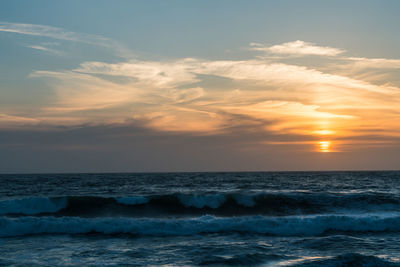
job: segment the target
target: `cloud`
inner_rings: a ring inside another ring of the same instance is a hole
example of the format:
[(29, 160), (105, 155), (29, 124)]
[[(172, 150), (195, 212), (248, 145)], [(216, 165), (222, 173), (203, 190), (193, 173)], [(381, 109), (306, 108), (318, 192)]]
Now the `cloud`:
[(26, 46), (26, 47), (42, 51), (50, 53), (50, 54), (61, 55), (62, 53), (61, 51), (49, 48), (44, 46), (38, 45), (30, 45)]
[(0, 114), (0, 125), (4, 127), (23, 126), (35, 125), (39, 123), (39, 120), (36, 118), (32, 118), (23, 116), (19, 116), (1, 113)]
[(144, 84), (160, 87), (173, 87), (195, 82), (199, 81), (191, 70), (192, 66), (191, 62), (197, 63), (197, 61), (193, 59), (184, 59), (182, 60), (167, 62), (141, 61), (137, 60), (133, 61), (114, 64), (109, 64), (102, 62), (86, 62), (81, 64), (79, 68), (75, 69), (76, 72), (91, 74), (99, 74), (115, 76), (123, 76), (133, 78)]
[(395, 59), (377, 58), (373, 58), (353, 57), (348, 57), (343, 59), (350, 61), (353, 67), (361, 69), (371, 68), (378, 69), (400, 69), (400, 59)]
[(296, 40), (298, 41), (289, 42), (278, 45), (270, 46), (265, 46), (261, 44), (255, 43), (250, 43), (251, 50), (258, 51), (262, 51), (267, 52), (273, 54), (299, 56), (313, 55), (320, 56), (336, 56), (346, 51), (336, 48), (320, 46), (313, 43), (301, 41), (302, 40)]
[(102, 109), (109, 108), (116, 105), (121, 105), (133, 100), (138, 89), (133, 87), (117, 84), (95, 77), (74, 72), (37, 71), (31, 74), (31, 77), (39, 78), (45, 78), (51, 85), (55, 91), (55, 98), (54, 106), (49, 108), (55, 111), (73, 111), (95, 109)]
[(168, 62), (153, 62), (143, 61), (125, 62), (114, 64), (110, 64), (102, 62), (86, 62), (73, 71), (89, 74), (98, 74), (116, 76), (123, 76), (133, 78), (142, 83), (157, 87), (175, 87), (194, 83), (199, 81), (198, 75), (211, 75), (218, 76), (235, 80), (251, 80), (259, 85), (271, 85), (278, 86), (291, 85), (296, 86), (314, 84), (325, 85), (334, 84), (335, 86), (346, 87), (352, 87), (379, 93), (383, 93), (395, 90), (387, 87), (376, 86), (370, 83), (338, 75), (329, 74), (302, 66), (278, 63), (267, 63), (262, 60), (222, 61), (212, 61), (200, 60), (188, 58), (180, 60)]
[[(111, 63), (96, 61), (87, 61), (69, 70), (50, 71), (42, 70), (33, 72), (30, 77), (41, 79), (52, 89), (52, 94), (46, 96), (49, 101), (29, 115), (44, 125), (75, 127), (82, 125), (124, 125), (133, 120), (151, 132), (194, 134), (204, 136), (258, 132), (266, 138), (262, 140), (254, 139), (254, 143), (292, 144), (312, 146), (312, 142), (328, 138), (336, 140), (335, 151), (339, 151), (353, 141), (348, 136), (382, 136), (382, 131), (375, 131), (378, 122), (381, 129), (385, 129), (392, 140), (400, 134), (399, 114), (400, 88), (389, 84), (377, 84), (370, 80), (351, 77), (344, 69), (340, 75), (325, 69), (305, 65), (284, 63), (279, 60), (266, 60), (261, 58), (237, 60), (211, 60), (195, 58), (180, 58), (173, 60), (129, 60)], [(340, 60), (335, 56), (335, 64), (347, 64), (349, 60)], [(323, 58), (324, 62), (330, 64), (331, 58)], [(280, 135), (280, 139), (276, 140), (271, 137)]]
[[(296, 158), (289, 147), (280, 147), (268, 145), (260, 145), (260, 140), (268, 139), (273, 140), (298, 140), (299, 136), (268, 135), (257, 130), (255, 126), (251, 132), (246, 128), (238, 128), (222, 134), (212, 135), (198, 135), (186, 132), (160, 132), (149, 129), (139, 121), (132, 121), (123, 125), (114, 124), (112, 125), (84, 126), (64, 129), (47, 127), (27, 130), (8, 130), (0, 129), (0, 169), (4, 172), (30, 172), (39, 170), (47, 172), (106, 171), (157, 171), (246, 170), (284, 169), (285, 162), (290, 158)], [(294, 161), (292, 168), (295, 169), (302, 163)], [(245, 135), (243, 130), (247, 130)]]
[(69, 41), (88, 44), (96, 46), (100, 46), (113, 49), (117, 54), (123, 57), (131, 57), (132, 53), (124, 46), (118, 42), (109, 38), (97, 35), (78, 33), (66, 30), (61, 28), (50, 26), (44, 25), (30, 24), (16, 23), (4, 22), (0, 22), (0, 32), (6, 32), (19, 34), (51, 38), (53, 39)]
[(81, 34), (64, 30), (65, 29), (45, 25), (27, 24), (18, 23), (0, 22), (0, 31), (28, 35), (47, 37), (61, 40), (65, 40), (77, 42), (81, 42), (91, 44), (109, 45), (110, 39), (101, 36), (85, 34)]
[[(22, 173), (43, 172), (114, 172), (177, 171), (254, 171), (277, 170), (327, 170), (394, 169), (398, 167), (399, 149), (399, 139), (389, 147), (375, 146), (366, 146), (380, 137), (368, 137), (363, 145), (355, 146), (350, 143), (351, 150), (346, 153), (326, 153), (322, 156), (309, 150), (313, 147), (313, 137), (305, 135), (282, 134), (263, 131), (260, 127), (266, 125), (266, 122), (243, 124), (237, 127), (231, 127), (222, 133), (206, 135), (184, 132), (162, 132), (149, 129), (138, 120), (123, 124), (99, 125), (82, 125), (78, 127), (39, 127), (21, 130), (9, 129), (0, 129), (0, 168), (3, 173), (12, 172)], [(246, 117), (234, 116), (231, 121), (246, 121)], [(359, 141), (359, 137), (354, 141)]]
[[(264, 131), (291, 134), (307, 134), (314, 136), (323, 133), (347, 134), (360, 126), (360, 120), (364, 118), (362, 124), (372, 127), (377, 114), (384, 114), (394, 109), (399, 98), (399, 88), (391, 86), (374, 84), (340, 75), (331, 74), (301, 66), (279, 63), (269, 63), (262, 60), (218, 61), (195, 59), (182, 59), (173, 61), (142, 61), (138, 60), (111, 64), (103, 62), (85, 62), (72, 71), (59, 72), (37, 71), (31, 76), (46, 79), (56, 92), (54, 105), (44, 110), (57, 112), (58, 116), (65, 115), (65, 112), (73, 112), (77, 117), (82, 112), (79, 122), (103, 123), (120, 122), (130, 118), (143, 121), (147, 127), (162, 131), (171, 131), (213, 133), (225, 131), (227, 122), (233, 123), (232, 117), (241, 118), (256, 122), (274, 120), (272, 124), (260, 128)], [(209, 77), (220, 77), (231, 81), (236, 88), (212, 89), (206, 86), (198, 87), (199, 84), (208, 82)], [(128, 78), (128, 80), (115, 80), (116, 76)], [(239, 125), (245, 122), (238, 120), (234, 125)], [(330, 127), (322, 125), (328, 123)]]
[(205, 62), (200, 65), (198, 72), (203, 74), (216, 75), (236, 80), (251, 80), (259, 82), (259, 84), (281, 86), (288, 85), (297, 86), (306, 86), (311, 84), (322, 85), (334, 85), (335, 87), (346, 88), (351, 87), (360, 90), (364, 90), (381, 93), (387, 93), (394, 90), (384, 87), (376, 86), (367, 82), (349, 78), (345, 76), (324, 73), (315, 69), (311, 69), (304, 66), (293, 65), (278, 63), (266, 63), (261, 60), (249, 60), (247, 61), (219, 61)]

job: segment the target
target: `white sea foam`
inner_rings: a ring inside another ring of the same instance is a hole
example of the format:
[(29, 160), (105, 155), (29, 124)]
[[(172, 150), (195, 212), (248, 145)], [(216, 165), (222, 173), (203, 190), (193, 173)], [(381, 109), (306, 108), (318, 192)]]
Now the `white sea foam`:
[(68, 203), (67, 197), (56, 198), (38, 197), (33, 197), (29, 198), (17, 199), (12, 199), (4, 200), (0, 201), (0, 215), (7, 214), (24, 214), (31, 215), (43, 213), (48, 212), (55, 212), (60, 210), (66, 207)]
[(75, 217), (22, 217), (16, 218), (0, 217), (0, 237), (47, 233), (54, 234), (72, 234), (96, 232), (107, 234), (128, 233), (132, 234), (156, 236), (190, 235), (202, 233), (213, 233), (234, 231), (248, 233), (268, 234), (280, 236), (309, 236), (320, 235), (327, 231), (347, 231), (360, 232), (369, 231), (373, 232), (390, 231), (400, 231), (400, 215), (362, 215), (358, 216), (342, 215), (299, 216), (277, 217), (255, 216), (233, 217), (224, 217), (204, 216), (195, 218), (175, 219), (168, 219), (142, 218), (138, 219), (130, 218), (92, 218), (94, 219)]

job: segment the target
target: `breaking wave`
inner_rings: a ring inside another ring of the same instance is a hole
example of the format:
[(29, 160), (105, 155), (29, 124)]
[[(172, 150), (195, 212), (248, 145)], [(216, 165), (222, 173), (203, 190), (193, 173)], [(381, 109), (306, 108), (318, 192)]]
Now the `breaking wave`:
[(43, 215), (93, 217), (104, 216), (122, 216), (132, 217), (176, 215), (203, 215), (208, 214), (220, 216), (264, 215), (279, 216), (306, 214), (318, 214), (338, 212), (349, 210), (354, 211), (400, 211), (400, 199), (396, 195), (377, 193), (363, 194), (295, 193), (241, 193), (191, 194), (176, 193), (176, 194), (136, 196), (107, 197), (89, 196), (71, 196), (51, 198), (45, 197), (37, 197), (18, 199), (0, 200), (0, 215), (14, 214), (19, 215)]
[(395, 232), (400, 231), (400, 215), (386, 215), (361, 215), (357, 216), (343, 215), (325, 215), (274, 217), (266, 216), (216, 217), (208, 215), (194, 218), (170, 218), (166, 219), (154, 218), (126, 218), (122, 217), (116, 218), (112, 217), (98, 218), (64, 217), (43, 216), (39, 217), (28, 216), (22, 217), (0, 217), (0, 237), (36, 234), (82, 234), (89, 233), (120, 234), (127, 234), (157, 236), (191, 235), (204, 233), (237, 232), (255, 234), (263, 234), (281, 236), (317, 236), (329, 232)]
[(17, 199), (13, 199), (0, 201), (0, 215), (9, 214), (20, 214), (33, 215), (43, 213), (47, 213), (56, 212), (61, 210), (67, 207), (68, 203), (68, 199), (64, 197), (58, 198), (36, 197), (30, 197), (32, 198)]

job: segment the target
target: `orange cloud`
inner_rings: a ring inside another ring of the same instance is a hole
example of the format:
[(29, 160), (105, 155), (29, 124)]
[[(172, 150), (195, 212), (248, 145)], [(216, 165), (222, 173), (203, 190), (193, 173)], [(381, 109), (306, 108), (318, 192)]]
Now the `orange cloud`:
[[(223, 132), (230, 127), (251, 126), (267, 133), (308, 136), (316, 142), (329, 141), (333, 147), (346, 144), (346, 140), (357, 135), (360, 141), (365, 136), (366, 143), (371, 133), (378, 137), (383, 135), (375, 128), (385, 129), (385, 135), (396, 137), (400, 136), (399, 114), (400, 88), (388, 83), (382, 84), (352, 77), (343, 70), (341, 74), (330, 73), (328, 67), (323, 70), (309, 66), (267, 61), (263, 59), (233, 60), (207, 60), (187, 58), (167, 61), (150, 61), (132, 60), (118, 63), (94, 62), (84, 62), (77, 69), (62, 71), (36, 71), (30, 77), (44, 79), (54, 90), (53, 101), (42, 106), (32, 116), (36, 121), (54, 124), (89, 123), (93, 124), (122, 123), (131, 119), (142, 121), (147, 127), (160, 131), (197, 132), (201, 134)], [(311, 43), (298, 41), (265, 48), (253, 44), (255, 50), (266, 50), (281, 54), (291, 54), (335, 56), (345, 51), (339, 49), (318, 46)], [(396, 65), (396, 61), (380, 61), (377, 66)], [(213, 84), (212, 76), (224, 79), (218, 83)], [(221, 86), (221, 82), (229, 83), (230, 86)], [(329, 140), (320, 140), (328, 136)], [(370, 59), (370, 63), (377, 60)]]

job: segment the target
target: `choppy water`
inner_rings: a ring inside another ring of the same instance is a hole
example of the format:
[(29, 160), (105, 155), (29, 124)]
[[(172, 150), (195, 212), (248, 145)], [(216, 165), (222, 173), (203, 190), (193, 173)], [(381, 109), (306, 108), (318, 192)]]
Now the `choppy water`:
[(270, 173), (185, 173), (143, 174), (90, 174), (0, 175), (0, 265), (59, 266), (150, 265), (195, 266), (201, 265), (310, 266), (400, 266), (400, 172), (274, 172)]

